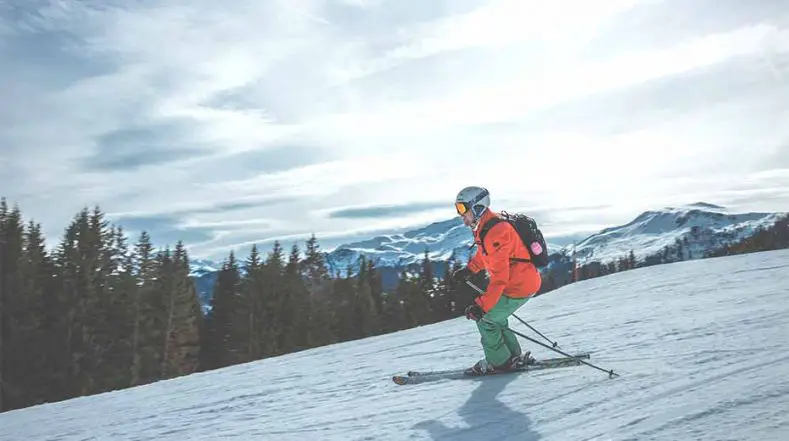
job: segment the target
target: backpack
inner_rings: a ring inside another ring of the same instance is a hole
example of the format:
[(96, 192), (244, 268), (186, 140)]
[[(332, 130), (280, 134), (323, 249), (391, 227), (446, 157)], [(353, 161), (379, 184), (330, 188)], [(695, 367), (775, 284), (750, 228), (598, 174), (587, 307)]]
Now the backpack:
[(547, 266), (549, 262), (548, 249), (542, 233), (538, 227), (536, 221), (531, 217), (518, 213), (512, 214), (502, 211), (499, 217), (493, 218), (485, 224), (480, 232), (480, 241), (483, 248), (483, 252), (487, 254), (484, 243), (485, 236), (492, 227), (500, 222), (505, 221), (509, 222), (514, 228), (530, 255), (530, 259), (510, 258), (515, 261), (532, 262), (537, 268)]

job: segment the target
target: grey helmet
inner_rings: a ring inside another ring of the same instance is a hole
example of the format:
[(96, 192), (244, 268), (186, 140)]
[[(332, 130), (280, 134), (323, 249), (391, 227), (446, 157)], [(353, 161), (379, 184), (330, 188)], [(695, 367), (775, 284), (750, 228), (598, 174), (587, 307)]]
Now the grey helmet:
[(462, 189), (457, 195), (455, 205), (458, 215), (462, 215), (470, 210), (473, 214), (473, 220), (476, 224), (484, 213), (490, 206), (490, 196), (488, 191), (485, 187), (471, 186)]

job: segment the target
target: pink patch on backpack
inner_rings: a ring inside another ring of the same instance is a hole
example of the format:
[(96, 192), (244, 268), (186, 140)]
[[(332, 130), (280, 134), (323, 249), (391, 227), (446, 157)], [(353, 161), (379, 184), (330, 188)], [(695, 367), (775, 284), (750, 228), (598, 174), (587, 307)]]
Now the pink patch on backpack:
[(534, 255), (540, 255), (543, 251), (543, 249), (539, 242), (534, 241), (536, 242), (532, 242), (530, 246), (531, 250)]

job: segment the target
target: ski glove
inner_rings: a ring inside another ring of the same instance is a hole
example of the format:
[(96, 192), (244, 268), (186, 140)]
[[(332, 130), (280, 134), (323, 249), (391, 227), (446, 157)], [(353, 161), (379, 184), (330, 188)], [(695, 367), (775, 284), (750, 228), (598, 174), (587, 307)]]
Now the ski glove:
[(466, 319), (478, 321), (485, 315), (485, 311), (476, 303), (472, 303), (471, 305), (467, 306), (465, 310)]

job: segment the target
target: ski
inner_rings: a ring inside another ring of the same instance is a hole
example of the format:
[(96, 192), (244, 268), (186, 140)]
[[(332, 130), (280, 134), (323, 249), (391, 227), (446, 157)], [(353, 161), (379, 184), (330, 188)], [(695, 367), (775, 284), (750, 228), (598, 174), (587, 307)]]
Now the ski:
[[(560, 367), (559, 365), (563, 366), (566, 364), (572, 366), (581, 364), (574, 360), (576, 358), (587, 359), (591, 358), (589, 353), (578, 353), (580, 354), (575, 354), (571, 357), (563, 357), (543, 359), (535, 360), (530, 364), (524, 367), (537, 366), (542, 369), (553, 367)], [(460, 369), (455, 369), (432, 371), (410, 371), (406, 374), (409, 376), (417, 376), (440, 375), (460, 371), (464, 371), (468, 368), (458, 368)]]
[(470, 375), (466, 373), (469, 368), (461, 368), (445, 370), (423, 371), (410, 371), (405, 375), (395, 375), (392, 379), (397, 385), (416, 384), (431, 381), (461, 379), (472, 379), (500, 375), (525, 373), (527, 372), (547, 369), (575, 366), (583, 364), (577, 359), (586, 359), (590, 358), (590, 353), (581, 353), (575, 354), (571, 357), (562, 357), (536, 360), (536, 361), (520, 368), (498, 373), (483, 375)]

